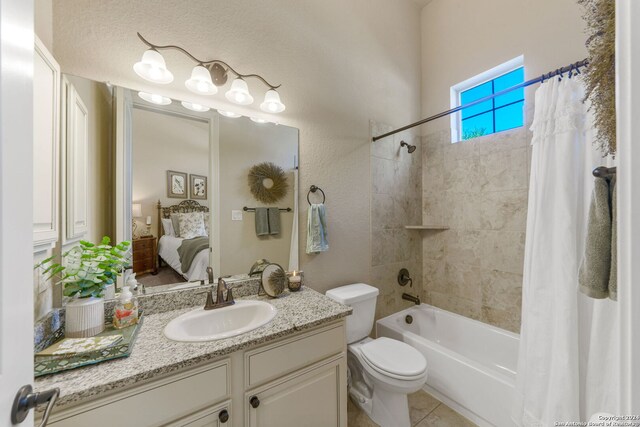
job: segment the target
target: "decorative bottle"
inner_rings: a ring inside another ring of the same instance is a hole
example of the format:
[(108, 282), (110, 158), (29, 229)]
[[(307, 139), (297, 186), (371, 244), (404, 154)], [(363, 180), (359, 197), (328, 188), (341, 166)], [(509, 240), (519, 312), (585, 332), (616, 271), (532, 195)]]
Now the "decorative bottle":
[(123, 286), (122, 291), (120, 295), (114, 311), (113, 324), (115, 328), (122, 329), (138, 323), (138, 303), (137, 298), (133, 295), (128, 286)]

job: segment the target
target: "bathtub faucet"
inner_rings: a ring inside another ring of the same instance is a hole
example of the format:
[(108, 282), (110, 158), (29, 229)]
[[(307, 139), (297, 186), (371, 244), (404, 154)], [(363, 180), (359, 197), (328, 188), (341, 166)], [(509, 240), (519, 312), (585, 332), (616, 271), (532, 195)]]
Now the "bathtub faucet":
[(405, 293), (402, 294), (402, 299), (405, 300), (413, 302), (416, 305), (420, 305), (421, 303), (420, 298), (417, 296), (415, 296)]

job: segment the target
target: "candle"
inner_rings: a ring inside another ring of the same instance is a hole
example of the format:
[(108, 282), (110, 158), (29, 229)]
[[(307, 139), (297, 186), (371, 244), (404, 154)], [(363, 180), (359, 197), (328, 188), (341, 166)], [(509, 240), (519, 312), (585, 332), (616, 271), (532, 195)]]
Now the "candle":
[(302, 285), (302, 272), (293, 270), (295, 271), (290, 272), (289, 277), (289, 289), (292, 291), (299, 291)]

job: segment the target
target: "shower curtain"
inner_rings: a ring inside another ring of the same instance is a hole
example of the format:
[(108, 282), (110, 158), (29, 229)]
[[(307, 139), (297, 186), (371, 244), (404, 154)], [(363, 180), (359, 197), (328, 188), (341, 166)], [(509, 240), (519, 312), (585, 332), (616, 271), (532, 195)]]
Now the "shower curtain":
[(553, 426), (555, 422), (588, 420), (595, 412), (617, 412), (619, 399), (617, 387), (619, 375), (617, 368), (617, 303), (607, 300), (592, 300), (578, 292), (578, 270), (583, 255), (588, 210), (594, 178), (591, 172), (593, 168), (611, 162), (602, 158), (593, 148), (593, 120), (584, 101), (584, 88), (579, 76), (560, 80), (553, 79), (541, 85), (536, 91), (534, 119), (531, 128), (533, 135), (523, 283), (522, 320), (515, 400), (512, 417), (518, 426)]
[(293, 189), (294, 199), (293, 218), (291, 238), (290, 248), (289, 271), (299, 270), (299, 259), (298, 255), (299, 251), (298, 240), (298, 217), (299, 213), (298, 204), (298, 191), (299, 193), (298, 184), (298, 169), (294, 167), (293, 174), (293, 183), (294, 181)]

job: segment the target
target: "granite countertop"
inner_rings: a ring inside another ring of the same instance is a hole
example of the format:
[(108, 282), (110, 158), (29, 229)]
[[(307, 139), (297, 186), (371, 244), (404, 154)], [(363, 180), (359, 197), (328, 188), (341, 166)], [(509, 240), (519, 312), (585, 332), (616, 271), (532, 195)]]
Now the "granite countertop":
[(59, 373), (36, 378), (34, 387), (36, 391), (41, 391), (54, 387), (60, 387), (60, 396), (55, 406), (62, 407), (96, 397), (101, 394), (197, 365), (237, 351), (245, 349), (344, 317), (351, 313), (351, 307), (340, 304), (307, 287), (296, 293), (285, 292), (280, 298), (273, 299), (255, 295), (239, 299), (265, 300), (278, 309), (274, 319), (268, 324), (250, 332), (232, 338), (202, 343), (187, 343), (171, 341), (164, 336), (163, 329), (170, 320), (197, 307), (192, 307), (145, 316), (131, 355), (126, 358), (118, 359)]

